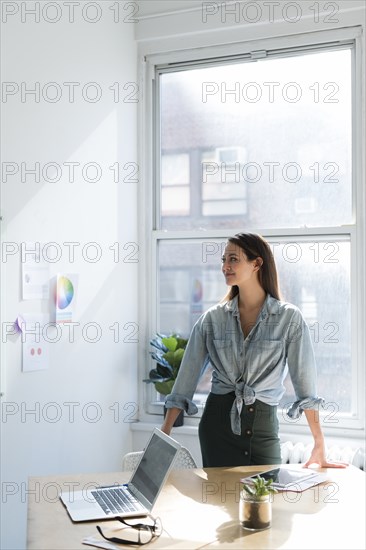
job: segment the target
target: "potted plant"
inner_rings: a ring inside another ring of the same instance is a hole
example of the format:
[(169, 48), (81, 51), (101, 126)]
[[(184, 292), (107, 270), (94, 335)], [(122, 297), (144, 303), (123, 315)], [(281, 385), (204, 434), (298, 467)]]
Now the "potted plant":
[(266, 480), (258, 474), (253, 480), (253, 484), (248, 485), (244, 483), (240, 494), (239, 511), (239, 518), (243, 528), (245, 529), (254, 531), (267, 529), (271, 526), (272, 512), (271, 504), (272, 506), (271, 496), (278, 491), (272, 486), (273, 479)]
[[(150, 345), (155, 349), (149, 353), (156, 362), (156, 368), (150, 370), (149, 374), (149, 378), (143, 381), (147, 383), (153, 383), (157, 391), (162, 395), (167, 395), (171, 393), (175, 380), (178, 374), (181, 363), (188, 340), (181, 337), (174, 333), (167, 336), (158, 334), (150, 341)], [(174, 424), (175, 427), (183, 424), (183, 409)], [(164, 405), (164, 417), (166, 412)]]

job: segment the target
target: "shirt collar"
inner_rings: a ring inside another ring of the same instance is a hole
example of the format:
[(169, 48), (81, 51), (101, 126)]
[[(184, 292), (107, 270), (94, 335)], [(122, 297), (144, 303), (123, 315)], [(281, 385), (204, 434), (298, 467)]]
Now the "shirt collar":
[[(266, 298), (260, 313), (258, 317), (262, 320), (269, 315), (273, 314), (274, 315), (279, 314), (280, 310), (280, 302), (269, 294), (267, 294)], [(226, 303), (225, 306), (226, 311), (231, 311), (235, 316), (239, 316), (238, 296), (237, 294), (234, 298)]]

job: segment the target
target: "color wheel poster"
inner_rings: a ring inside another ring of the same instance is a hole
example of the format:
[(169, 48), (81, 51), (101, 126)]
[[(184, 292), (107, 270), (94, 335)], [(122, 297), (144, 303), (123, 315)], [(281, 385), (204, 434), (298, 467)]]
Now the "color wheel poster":
[(75, 311), (76, 296), (78, 276), (74, 274), (58, 274), (56, 279), (55, 304), (55, 323), (63, 323), (72, 322), (73, 314)]

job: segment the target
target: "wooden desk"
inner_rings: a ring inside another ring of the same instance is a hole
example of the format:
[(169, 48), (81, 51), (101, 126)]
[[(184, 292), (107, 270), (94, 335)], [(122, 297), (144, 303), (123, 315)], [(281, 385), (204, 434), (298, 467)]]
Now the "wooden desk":
[[(253, 533), (242, 529), (238, 521), (239, 479), (248, 473), (257, 472), (261, 469), (257, 467), (219, 468), (173, 471), (156, 504), (152, 514), (163, 519), (164, 535), (145, 547), (171, 549), (226, 548), (235, 550), (239, 548), (262, 549), (285, 548), (294, 549), (365, 549), (365, 473), (351, 465), (345, 470), (331, 469), (327, 471), (330, 481), (301, 493), (279, 493), (274, 497), (272, 527), (265, 531)], [(71, 550), (92, 548), (81, 543), (84, 537), (92, 535), (99, 537), (93, 522), (75, 524), (70, 519), (66, 510), (58, 498), (59, 490), (78, 490), (104, 484), (127, 481), (131, 474), (122, 472), (111, 474), (81, 475), (31, 478), (29, 482), (29, 493), (28, 514), (28, 550)], [(96, 523), (112, 526), (112, 521)], [(292, 467), (301, 468), (300, 464)]]

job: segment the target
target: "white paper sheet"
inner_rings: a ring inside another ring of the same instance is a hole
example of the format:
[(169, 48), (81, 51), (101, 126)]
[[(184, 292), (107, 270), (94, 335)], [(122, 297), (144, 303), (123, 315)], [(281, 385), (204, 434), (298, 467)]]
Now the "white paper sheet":
[(44, 331), (44, 327), (49, 323), (49, 319), (48, 315), (42, 314), (22, 314), (23, 321), (20, 325), (22, 344), (22, 371), (27, 372), (41, 370), (46, 370), (49, 366), (49, 342), (43, 338)]
[(49, 299), (49, 265), (44, 259), (42, 255), (42, 245), (39, 243), (23, 242), (21, 246), (22, 276), (22, 296), (23, 300), (40, 299)]

